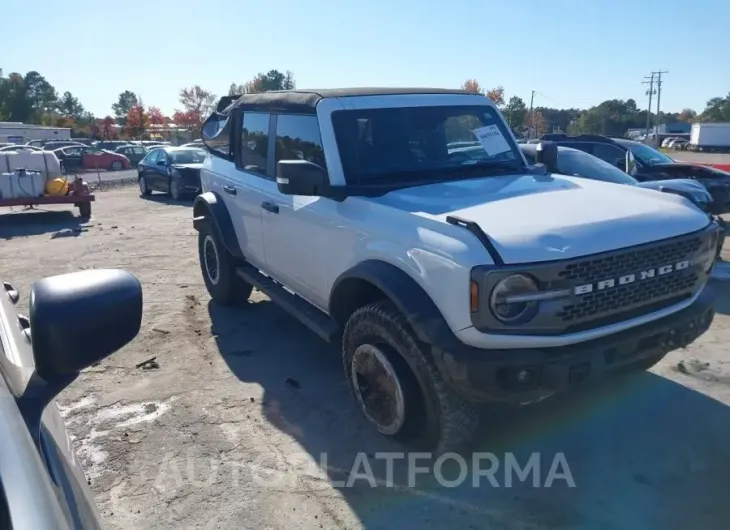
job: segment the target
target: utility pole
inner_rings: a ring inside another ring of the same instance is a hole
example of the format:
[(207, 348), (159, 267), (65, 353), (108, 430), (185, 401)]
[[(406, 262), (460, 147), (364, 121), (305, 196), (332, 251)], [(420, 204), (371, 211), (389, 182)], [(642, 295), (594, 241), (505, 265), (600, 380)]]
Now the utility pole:
[(535, 128), (535, 120), (533, 106), (535, 92), (533, 89), (531, 93), (530, 106), (530, 111), (529, 109), (531, 119), (530, 120), (531, 125), (528, 134), (528, 139), (532, 139), (532, 133)]
[(661, 122), (660, 113), (661, 85), (662, 87), (662, 74), (669, 72), (667, 71), (660, 71), (656, 72), (652, 72), (658, 76), (657, 81), (657, 118), (656, 122), (657, 134), (658, 136), (658, 129)]
[(653, 71), (650, 77), (645, 77), (645, 79), (649, 79), (649, 81), (643, 81), (642, 84), (648, 84), (649, 88), (646, 93), (649, 95), (649, 99), (646, 124), (645, 139), (648, 139), (649, 132), (651, 124), (651, 114), (652, 98), (654, 91), (654, 77), (655, 73)]

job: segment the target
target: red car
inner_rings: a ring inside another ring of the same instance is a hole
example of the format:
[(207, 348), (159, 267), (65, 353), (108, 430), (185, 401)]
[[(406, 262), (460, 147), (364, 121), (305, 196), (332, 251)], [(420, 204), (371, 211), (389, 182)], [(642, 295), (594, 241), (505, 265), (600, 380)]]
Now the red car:
[(70, 146), (55, 150), (54, 153), (64, 164), (67, 172), (72, 172), (76, 170), (90, 170), (103, 169), (117, 171), (130, 168), (130, 161), (127, 157), (120, 154), (85, 146)]

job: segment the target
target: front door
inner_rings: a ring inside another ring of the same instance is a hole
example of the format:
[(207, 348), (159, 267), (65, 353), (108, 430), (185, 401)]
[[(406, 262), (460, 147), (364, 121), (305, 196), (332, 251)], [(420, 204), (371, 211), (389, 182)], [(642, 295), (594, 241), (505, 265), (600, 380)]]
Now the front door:
[[(329, 301), (323, 296), (326, 291), (326, 270), (322, 267), (323, 257), (318, 247), (322, 242), (323, 229), (331, 218), (334, 202), (327, 198), (283, 195), (278, 191), (275, 179), (262, 181), (263, 200), (261, 206), (266, 268), (276, 278), (313, 304), (325, 310)], [(276, 131), (273, 167), (280, 160), (304, 159), (326, 167), (317, 118), (310, 115), (282, 115), (277, 116), (275, 122)]]

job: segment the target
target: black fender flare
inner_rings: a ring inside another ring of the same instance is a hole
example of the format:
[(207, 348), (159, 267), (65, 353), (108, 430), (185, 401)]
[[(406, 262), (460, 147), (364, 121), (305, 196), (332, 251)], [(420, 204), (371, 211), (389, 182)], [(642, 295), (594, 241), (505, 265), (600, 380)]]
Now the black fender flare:
[(336, 318), (340, 308), (350, 292), (348, 285), (364, 281), (375, 287), (387, 297), (406, 318), (419, 340), (428, 344), (448, 347), (458, 341), (438, 308), (431, 298), (415, 280), (403, 270), (389, 263), (378, 260), (365, 260), (341, 274), (334, 282), (329, 298), (329, 314)]
[(231, 217), (223, 201), (220, 196), (213, 192), (206, 192), (197, 196), (194, 201), (193, 208), (193, 226), (198, 231), (202, 222), (208, 222), (212, 224), (220, 237), (223, 244), (228, 252), (237, 259), (244, 259), (238, 240)]

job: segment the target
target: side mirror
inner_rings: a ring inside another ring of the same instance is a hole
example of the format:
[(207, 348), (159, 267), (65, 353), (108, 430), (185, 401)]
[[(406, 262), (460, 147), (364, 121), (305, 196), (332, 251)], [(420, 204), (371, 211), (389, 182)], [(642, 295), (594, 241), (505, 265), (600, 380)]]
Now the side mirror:
[(551, 141), (541, 141), (537, 146), (535, 159), (537, 163), (543, 164), (551, 172), (557, 170), (558, 160), (558, 148), (556, 143)]
[(158, 160), (156, 163), (156, 165), (160, 166), (164, 166), (166, 165), (166, 161), (164, 160)]
[(276, 177), (278, 190), (283, 194), (290, 195), (315, 196), (326, 196), (326, 191), (329, 184), (328, 175), (325, 169), (314, 163), (304, 160), (280, 160), (277, 165)]
[(49, 382), (69, 378), (126, 345), (138, 334), (141, 324), (143, 305), (142, 289), (138, 280), (128, 272), (111, 268), (65, 274), (42, 279), (33, 285), (30, 297), (30, 330), (36, 373), (43, 379)]
[(631, 150), (627, 150), (625, 158), (624, 171), (629, 174), (632, 174), (636, 166), (636, 161), (634, 156)]

